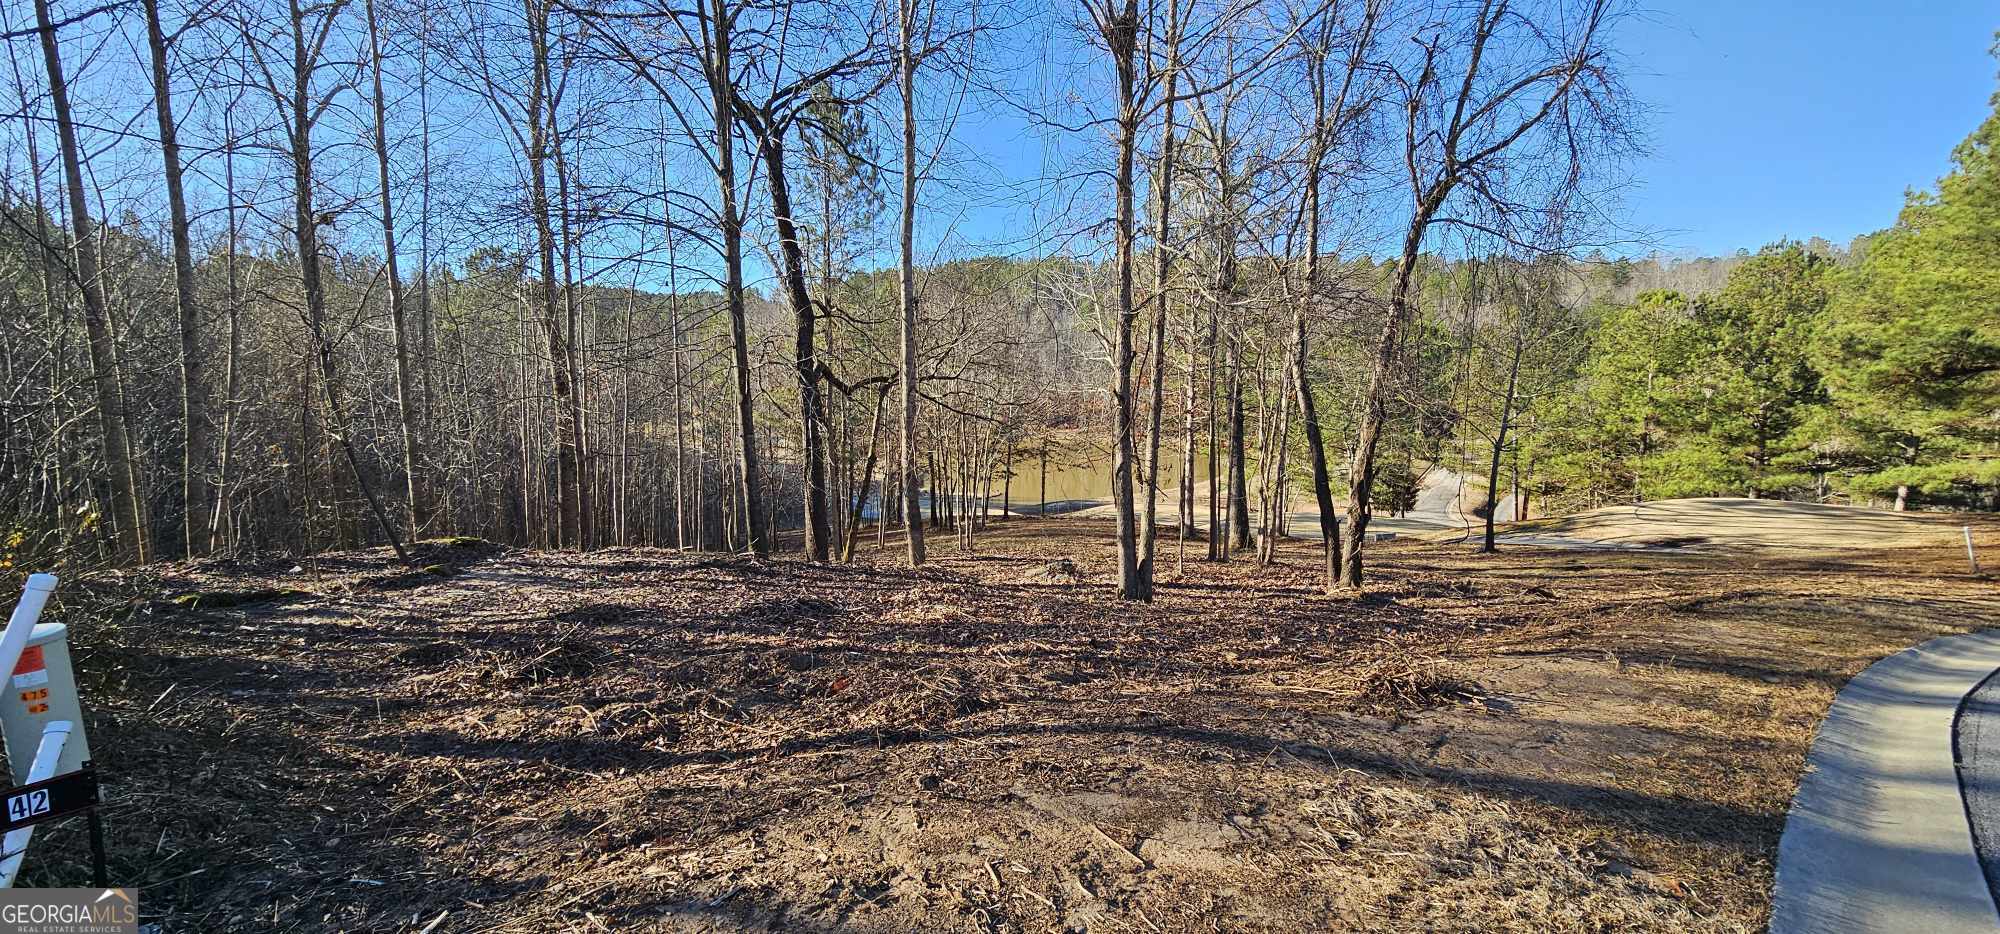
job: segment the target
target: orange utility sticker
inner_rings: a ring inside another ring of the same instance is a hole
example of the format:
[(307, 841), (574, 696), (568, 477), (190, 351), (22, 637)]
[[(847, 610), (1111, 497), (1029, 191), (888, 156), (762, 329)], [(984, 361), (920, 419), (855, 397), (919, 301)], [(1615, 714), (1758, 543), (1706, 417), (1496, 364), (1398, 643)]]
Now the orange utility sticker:
[(24, 648), (14, 669), (12, 679), (12, 686), (16, 689), (35, 687), (48, 683), (48, 675), (42, 646), (32, 645)]

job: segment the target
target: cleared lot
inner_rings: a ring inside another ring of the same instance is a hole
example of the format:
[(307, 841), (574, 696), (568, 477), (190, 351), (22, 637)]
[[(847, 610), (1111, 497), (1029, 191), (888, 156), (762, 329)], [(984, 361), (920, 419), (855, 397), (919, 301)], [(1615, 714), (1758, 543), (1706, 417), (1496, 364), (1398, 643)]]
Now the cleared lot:
[[(145, 903), (177, 929), (518, 930), (636, 928), (835, 930), (1408, 930), (1756, 930), (1766, 921), (1774, 848), (1812, 731), (1837, 686), (1875, 656), (1994, 617), (2000, 588), (1966, 576), (1951, 547), (1717, 554), (1512, 551), (1480, 559), (1460, 547), (1399, 540), (1382, 548), (1378, 586), (1360, 599), (1314, 596), (1315, 543), (1287, 543), (1278, 566), (1187, 564), (1147, 609), (1111, 600), (1109, 527), (1088, 519), (1015, 520), (926, 572), (707, 559), (636, 549), (571, 556), (439, 543), (428, 556), (447, 573), (402, 572), (376, 553), (334, 556), (315, 567), (207, 565), (99, 580), (69, 594), (63, 612), (79, 625), (111, 787), (116, 876), (147, 886)], [(30, 869), (30, 885), (82, 878), (79, 834), (62, 828)]]
[(1842, 549), (1916, 548), (1948, 544), (1962, 527), (1949, 516), (1850, 507), (1740, 498), (1696, 498), (1609, 507), (1563, 517), (1532, 520), (1506, 525), (1503, 539), (1514, 544), (1612, 548), (1666, 548), (1705, 547), (1766, 550), (1779, 549), (1811, 551)]

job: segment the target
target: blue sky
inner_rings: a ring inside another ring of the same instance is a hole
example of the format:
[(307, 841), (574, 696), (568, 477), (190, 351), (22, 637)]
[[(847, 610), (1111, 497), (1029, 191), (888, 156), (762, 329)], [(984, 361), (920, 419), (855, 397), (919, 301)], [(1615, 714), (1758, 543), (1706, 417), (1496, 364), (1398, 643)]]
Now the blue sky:
[[(1645, 155), (1628, 168), (1634, 185), (1623, 193), (1623, 218), (1638, 240), (1616, 252), (1720, 255), (1777, 241), (1818, 236), (1840, 244), (1893, 223), (1909, 188), (1928, 188), (1949, 166), (1949, 151), (1989, 114), (2000, 64), (1988, 53), (2000, 24), (2000, 5), (1991, 0), (1642, 0), (1641, 12), (1622, 23), (1616, 40), (1630, 91), (1644, 106)], [(931, 183), (925, 196), (944, 213), (920, 221), (920, 242), (936, 243), (949, 230), (955, 252), (1042, 252), (1054, 245), (1024, 203), (1032, 199), (1022, 180), (1084, 166), (1070, 161), (1104, 158), (1101, 133), (1075, 134), (1052, 152), (1018, 114), (1001, 111), (963, 114), (954, 131), (961, 146), (978, 155)], [(1068, 86), (1059, 76), (1092, 58), (1072, 49), (1080, 59), (1027, 66), (1016, 80)], [(1048, 49), (1039, 30), (1020, 49), (1027, 62)], [(1066, 23), (1039, 24), (1074, 45)]]
[(1949, 151), (1989, 114), (1997, 64), (1988, 52), (2000, 22), (2000, 7), (1987, 0), (1667, 0), (1626, 27), (1619, 44), (1628, 56), (1629, 83), (1636, 97), (1650, 104), (1649, 157), (1633, 167), (1640, 186), (1626, 195), (1631, 222), (1653, 231), (1662, 251), (1719, 254), (1780, 239), (1822, 236), (1837, 243), (1892, 224), (1906, 188), (1927, 187), (1949, 167)]

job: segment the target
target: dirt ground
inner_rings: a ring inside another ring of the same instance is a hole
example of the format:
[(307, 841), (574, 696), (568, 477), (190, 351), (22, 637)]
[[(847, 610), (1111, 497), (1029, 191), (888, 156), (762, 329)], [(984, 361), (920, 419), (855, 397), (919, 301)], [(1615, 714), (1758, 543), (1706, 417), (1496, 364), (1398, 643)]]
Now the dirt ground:
[[(573, 556), (450, 542), (426, 545), (431, 572), (400, 571), (374, 551), (293, 564), (168, 566), (65, 585), (58, 614), (75, 625), (107, 796), (115, 882), (143, 886), (142, 913), (168, 930), (538, 931), (623, 929), (841, 931), (1757, 930), (1766, 922), (1775, 846), (1809, 741), (1836, 688), (1871, 660), (1931, 636), (1991, 622), (2000, 586), (1971, 576), (1953, 546), (1826, 551), (1576, 552), (1522, 548), (1476, 557), (1463, 546), (1401, 540), (1374, 547), (1375, 583), (1364, 597), (1321, 597), (1312, 588), (1317, 543), (1287, 543), (1273, 568), (1166, 559), (1157, 603), (1131, 607), (1111, 599), (1111, 527), (1088, 519), (1025, 519), (982, 533), (973, 557), (940, 540), (932, 567), (818, 567), (625, 548)], [(25, 885), (77, 884), (88, 878), (80, 826), (54, 825), (31, 852)], [(1980, 540), (2000, 556), (2000, 524), (1986, 523)]]

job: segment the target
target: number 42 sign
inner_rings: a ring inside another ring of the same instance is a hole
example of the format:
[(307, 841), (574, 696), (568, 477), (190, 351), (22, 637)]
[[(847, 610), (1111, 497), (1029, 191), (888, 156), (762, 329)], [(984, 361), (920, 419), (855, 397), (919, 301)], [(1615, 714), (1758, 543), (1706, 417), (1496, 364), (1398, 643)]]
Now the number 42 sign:
[(45, 788), (40, 788), (12, 795), (7, 800), (7, 817), (14, 822), (19, 822), (50, 813), (50, 792)]
[(16, 787), (5, 792), (4, 820), (0, 820), (1, 833), (86, 811), (100, 803), (96, 770), (87, 764), (84, 768), (42, 781)]

